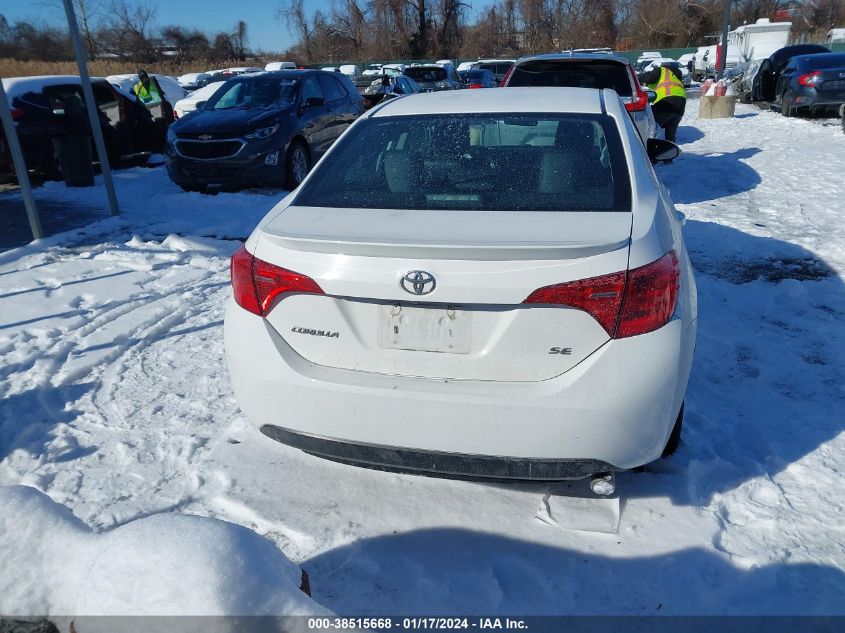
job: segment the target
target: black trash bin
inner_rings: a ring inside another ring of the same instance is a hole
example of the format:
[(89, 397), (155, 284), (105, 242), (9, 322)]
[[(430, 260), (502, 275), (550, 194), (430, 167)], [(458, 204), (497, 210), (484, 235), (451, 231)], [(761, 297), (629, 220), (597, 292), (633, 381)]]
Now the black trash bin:
[(53, 138), (54, 150), (63, 179), (67, 187), (85, 187), (94, 185), (94, 171), (92, 163), (91, 138), (87, 136), (70, 135)]

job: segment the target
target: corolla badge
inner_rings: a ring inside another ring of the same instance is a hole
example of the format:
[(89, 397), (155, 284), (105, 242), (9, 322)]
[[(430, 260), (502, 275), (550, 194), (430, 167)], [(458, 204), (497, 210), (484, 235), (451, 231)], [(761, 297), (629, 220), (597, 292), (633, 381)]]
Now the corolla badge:
[(435, 278), (432, 274), (425, 271), (414, 270), (408, 272), (401, 278), (400, 283), (401, 287), (406, 291), (415, 295), (427, 295), (434, 291), (436, 284)]
[(214, 135), (210, 134), (202, 134), (197, 137), (199, 140), (203, 140), (203, 141), (212, 139)]

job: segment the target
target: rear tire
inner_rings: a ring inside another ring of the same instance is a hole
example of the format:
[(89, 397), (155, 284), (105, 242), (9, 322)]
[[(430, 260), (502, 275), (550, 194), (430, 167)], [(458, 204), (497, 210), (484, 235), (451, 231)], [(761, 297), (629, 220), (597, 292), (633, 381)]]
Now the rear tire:
[(675, 453), (679, 446), (682, 432), (684, 412), (684, 404), (683, 401), (674, 426), (661, 456), (665, 458)]
[(792, 117), (792, 108), (789, 102), (788, 97), (788, 92), (784, 91), (781, 98), (781, 114), (786, 117)]
[(296, 140), (291, 143), (286, 156), (285, 165), (285, 185), (289, 190), (293, 190), (298, 187), (310, 170), (311, 165), (310, 156), (307, 145), (302, 140)]

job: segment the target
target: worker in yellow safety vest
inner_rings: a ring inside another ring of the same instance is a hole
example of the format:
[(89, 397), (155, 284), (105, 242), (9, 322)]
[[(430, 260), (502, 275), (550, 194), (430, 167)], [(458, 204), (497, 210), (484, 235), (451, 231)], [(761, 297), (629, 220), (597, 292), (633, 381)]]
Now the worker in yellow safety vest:
[(685, 111), (686, 95), (682, 81), (673, 68), (661, 65), (654, 65), (647, 71), (639, 75), (640, 81), (645, 84), (656, 93), (656, 97), (652, 103), (652, 110), (657, 124), (665, 130), (665, 139), (674, 142), (677, 130)]
[(162, 101), (161, 92), (158, 83), (155, 79), (151, 80), (148, 74), (145, 70), (141, 69), (138, 73), (139, 81), (134, 85), (133, 90), (136, 96), (147, 106), (152, 106), (157, 105)]

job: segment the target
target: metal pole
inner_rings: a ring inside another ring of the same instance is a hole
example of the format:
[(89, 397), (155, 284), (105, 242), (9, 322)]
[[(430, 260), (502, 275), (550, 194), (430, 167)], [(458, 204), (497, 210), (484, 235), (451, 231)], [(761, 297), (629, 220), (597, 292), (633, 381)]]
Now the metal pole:
[(112, 215), (119, 215), (119, 210), (106, 149), (91, 85), (86, 59), (79, 32), (72, 0), (64, 0), (64, 4), (70, 33), (80, 74), (81, 86), (86, 103), (86, 107), (104, 182)]
[(730, 18), (731, 4), (731, 0), (723, 0), (725, 1), (723, 16), (721, 43), (722, 55), (717, 70), (717, 75), (716, 79), (718, 80), (723, 78), (726, 65), (728, 50), (728, 35)]
[(0, 117), (7, 141), (20, 187), (34, 240), (40, 239), (44, 236), (32, 191), (27, 169), (15, 126), (12, 118), (10, 108), (2, 81), (0, 81)]

